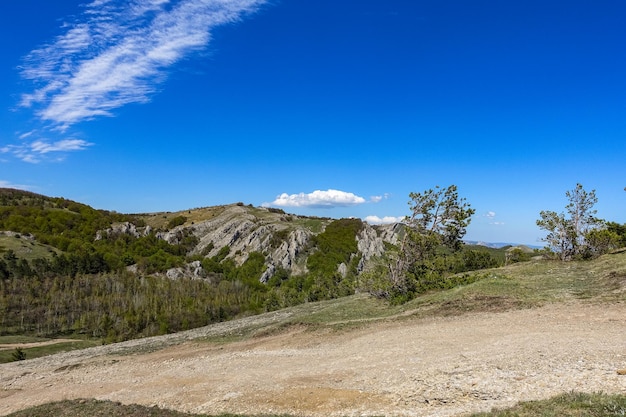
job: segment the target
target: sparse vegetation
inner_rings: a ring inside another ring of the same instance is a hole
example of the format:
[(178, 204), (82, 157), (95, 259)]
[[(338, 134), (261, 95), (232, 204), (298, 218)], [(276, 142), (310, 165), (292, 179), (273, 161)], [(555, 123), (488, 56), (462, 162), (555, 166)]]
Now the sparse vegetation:
[(534, 417), (538, 416), (547, 417), (616, 417), (626, 415), (626, 395), (610, 395), (602, 393), (586, 393), (570, 392), (547, 400), (523, 402), (511, 408), (499, 410), (494, 410), (490, 412), (473, 414), (469, 417)]
[[(472, 414), (467, 417), (620, 417), (626, 415), (626, 395), (610, 395), (602, 393), (588, 393), (570, 392), (545, 400), (521, 402), (513, 407)], [(9, 414), (7, 417), (72, 417), (95, 416), (122, 417), (209, 417), (205, 414), (189, 414), (156, 407), (149, 407), (138, 405), (123, 405), (117, 402), (88, 399), (68, 400), (46, 404)], [(290, 417), (289, 415), (281, 414), (247, 416), (242, 414), (218, 414), (211, 417)]]
[[(25, 359), (32, 359), (51, 355), (56, 353), (86, 348), (101, 345), (99, 341), (87, 339), (83, 340), (77, 339), (70, 341), (62, 341), (56, 342), (52, 339), (42, 339), (45, 340), (51, 340), (51, 343), (41, 342), (30, 342), (35, 344), (34, 346), (26, 347), (19, 347), (23, 354)], [(17, 348), (13, 350), (7, 349), (2, 350), (2, 348), (5, 343), (7, 336), (0, 336), (0, 363), (5, 363), (17, 360), (14, 356)], [(40, 338), (36, 338), (36, 340), (43, 340)]]
[[(210, 417), (205, 414), (190, 414), (154, 407), (149, 407), (138, 405), (124, 405), (118, 402), (106, 401), (101, 401), (89, 399), (83, 399), (79, 400), (67, 400), (59, 402), (42, 405), (7, 415), (10, 417), (75, 417), (96, 416), (119, 417)], [(242, 415), (224, 414), (210, 416), (213, 417), (247, 417)], [(259, 415), (258, 417), (289, 417), (285, 415)]]

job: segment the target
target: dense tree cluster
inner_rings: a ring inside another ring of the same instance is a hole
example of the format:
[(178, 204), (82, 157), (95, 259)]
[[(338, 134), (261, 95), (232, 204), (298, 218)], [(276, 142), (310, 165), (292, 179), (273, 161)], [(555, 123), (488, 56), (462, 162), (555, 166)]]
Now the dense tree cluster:
[(250, 308), (253, 292), (249, 287), (238, 282), (225, 281), (215, 286), (205, 281), (188, 279), (176, 281), (147, 275), (141, 277), (128, 273), (105, 273), (86, 275), (57, 275), (41, 279), (37, 277), (0, 279), (0, 328), (3, 334), (33, 334), (51, 336), (76, 333), (111, 341), (116, 341), (177, 331), (205, 325), (214, 322), (229, 319)]
[[(139, 227), (145, 226), (143, 220), (135, 216), (94, 209), (86, 205), (59, 198), (50, 198), (15, 190), (0, 190), (0, 230), (6, 230), (34, 236), (39, 243), (51, 246), (69, 255), (53, 261), (48, 266), (56, 273), (64, 264), (69, 273), (95, 273), (119, 270), (131, 264), (137, 264), (140, 269), (148, 273), (160, 271), (183, 264), (187, 253), (197, 242), (197, 238), (187, 231), (179, 231), (178, 244), (172, 245), (159, 238), (153, 233), (138, 237), (128, 234), (121, 233), (106, 235), (101, 239), (95, 239), (99, 231), (106, 230), (116, 223), (129, 222)], [(177, 225), (186, 220), (181, 216), (171, 220)]]

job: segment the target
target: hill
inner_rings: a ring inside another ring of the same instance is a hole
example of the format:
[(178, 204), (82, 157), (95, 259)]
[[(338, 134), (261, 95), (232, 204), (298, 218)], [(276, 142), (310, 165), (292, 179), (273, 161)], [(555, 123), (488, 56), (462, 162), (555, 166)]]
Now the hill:
[[(574, 391), (623, 394), (626, 382), (621, 372), (626, 366), (623, 349), (623, 330), (626, 325), (626, 252), (622, 251), (587, 262), (530, 261), (484, 271), (485, 277), (471, 284), (420, 296), (406, 304), (393, 306), (364, 294), (302, 305), (174, 334), (78, 350), (39, 359), (0, 365), (0, 416), (55, 400), (88, 398), (211, 415), (223, 413), (324, 416), (371, 415), (407, 416), (411, 415), (454, 416), (513, 405), (519, 401), (539, 400)], [(86, 410), (94, 402), (78, 401), (75, 406)], [(619, 415), (619, 401), (614, 413), (606, 408), (606, 415)]]
[[(124, 214), (96, 209), (74, 201), (11, 189), (0, 189), (0, 302), (1, 334), (51, 337), (77, 335), (111, 342), (180, 331), (245, 315), (261, 313), (308, 302), (341, 297), (368, 290), (369, 281), (362, 277), (371, 265), (382, 265), (390, 248), (394, 249), (403, 230), (402, 225), (372, 226), (357, 219), (337, 219), (297, 216), (278, 209), (255, 207), (241, 203), (192, 209), (171, 213)], [(441, 252), (436, 267), (441, 279), (431, 280), (413, 292), (445, 288), (476, 279), (478, 275), (467, 275), (449, 279), (452, 274), (505, 264), (505, 251), (468, 245), (459, 253)]]
[[(106, 259), (101, 272), (135, 264), (140, 271), (150, 273), (164, 273), (170, 276), (193, 276), (187, 267), (189, 258), (201, 259), (218, 257), (231, 260), (235, 266), (241, 266), (253, 253), (262, 253), (264, 257), (264, 269), (259, 279), (265, 283), (280, 268), (297, 272), (307, 271), (307, 258), (319, 248), (316, 238), (334, 224), (333, 238), (357, 240), (356, 247), (345, 248), (351, 252), (338, 254), (336, 269), (356, 256), (360, 256), (360, 269), (366, 260), (384, 252), (384, 241), (393, 243), (396, 237), (393, 227), (373, 227), (356, 219), (337, 219), (298, 216), (276, 209), (247, 206), (242, 203), (222, 206), (198, 208), (171, 213), (124, 214), (94, 209), (86, 205), (61, 198), (52, 198), (20, 190), (0, 189), (0, 230), (6, 230), (11, 236), (20, 235), (26, 236), (33, 242), (54, 247), (58, 252), (75, 253), (100, 253)], [(2, 251), (13, 250), (12, 245), (2, 243)]]
[[(197, 264), (191, 265), (190, 259), (218, 258), (231, 260), (235, 266), (241, 266), (254, 254), (263, 254), (263, 270), (258, 279), (265, 283), (280, 269), (296, 274), (306, 273), (311, 267), (309, 257), (322, 249), (333, 253), (331, 260), (337, 262), (323, 266), (345, 276), (351, 267), (356, 275), (363, 270), (367, 261), (385, 253), (386, 247), (397, 243), (401, 225), (370, 225), (357, 219), (336, 219), (289, 214), (279, 209), (256, 207), (239, 203), (229, 205), (197, 208), (175, 212), (127, 214), (94, 209), (84, 204), (61, 198), (48, 197), (25, 191), (0, 188), (0, 228), (13, 236), (17, 234), (27, 237), (33, 245), (41, 245), (47, 253), (101, 253), (105, 263), (101, 272), (135, 264), (137, 270), (149, 273), (164, 273), (171, 277), (196, 277), (202, 273)], [(0, 251), (13, 250), (18, 257), (23, 257), (6, 241), (0, 241)], [(486, 247), (468, 243), (474, 249), (487, 249)], [(337, 243), (328, 248), (328, 241)]]

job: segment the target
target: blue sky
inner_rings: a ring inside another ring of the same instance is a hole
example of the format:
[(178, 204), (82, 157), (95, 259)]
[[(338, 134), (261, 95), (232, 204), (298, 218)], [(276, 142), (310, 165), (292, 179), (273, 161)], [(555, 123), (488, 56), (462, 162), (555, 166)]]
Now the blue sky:
[(621, 0), (524, 1), (316, 0), (135, 0), (56, 1), (22, 0), (0, 2), (0, 79), (0, 186), (20, 188), (79, 201), (97, 208), (127, 213), (169, 211), (237, 202), (275, 206), (296, 214), (392, 221), (408, 214), (408, 193), (455, 184), (476, 212), (465, 238), (472, 240), (537, 244), (545, 234), (534, 225), (541, 210), (563, 211), (567, 202), (564, 193), (581, 183), (586, 190), (596, 190), (598, 217), (626, 223), (626, 23), (626, 3)]

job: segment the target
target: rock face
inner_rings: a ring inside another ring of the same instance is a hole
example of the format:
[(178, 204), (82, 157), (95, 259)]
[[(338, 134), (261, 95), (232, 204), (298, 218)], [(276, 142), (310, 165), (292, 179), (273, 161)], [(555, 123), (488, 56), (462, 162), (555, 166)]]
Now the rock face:
[[(293, 216), (258, 208), (253, 211), (248, 207), (234, 205), (229, 207), (218, 216), (210, 220), (194, 224), (191, 228), (194, 235), (200, 239), (193, 253), (211, 257), (217, 255), (224, 246), (231, 248), (228, 257), (234, 260), (237, 265), (241, 265), (253, 251), (264, 254), (267, 268), (259, 280), (266, 282), (280, 268), (287, 270), (294, 274), (306, 273), (306, 258), (310, 252), (310, 240), (316, 234), (322, 232), (331, 219), (324, 219), (322, 228), (315, 233), (311, 230), (293, 221)], [(364, 223), (363, 228), (356, 237), (359, 254), (361, 258), (357, 271), (361, 272), (372, 257), (381, 256), (385, 250), (385, 242), (393, 244), (397, 243), (399, 225), (375, 226)], [(160, 236), (173, 244), (184, 225)], [(338, 272), (345, 276), (347, 270), (345, 265), (338, 265)]]
[(174, 268), (170, 269), (166, 272), (166, 276), (170, 279), (177, 279), (190, 277), (198, 279), (204, 278), (205, 274), (200, 261), (194, 261), (181, 268)]
[[(227, 257), (233, 260), (237, 266), (243, 264), (253, 252), (261, 253), (265, 258), (266, 269), (260, 278), (264, 283), (273, 276), (278, 269), (285, 269), (294, 274), (307, 273), (306, 262), (308, 256), (314, 249), (311, 241), (314, 236), (324, 231), (325, 227), (334, 220), (326, 218), (305, 218), (287, 214), (278, 210), (232, 204), (226, 207), (210, 219), (181, 225), (167, 231), (158, 231), (156, 236), (176, 245), (182, 237), (193, 234), (199, 241), (190, 254), (206, 257), (215, 257), (225, 246), (230, 249)], [(363, 227), (356, 236), (358, 252), (352, 256), (361, 256), (356, 272), (361, 272), (372, 257), (383, 255), (385, 249), (385, 242), (396, 244), (399, 229), (397, 225), (381, 226), (372, 226), (363, 222)], [(153, 230), (149, 227), (139, 228), (131, 223), (121, 223), (99, 232), (95, 239), (102, 239), (104, 235), (121, 234), (128, 234), (138, 237), (147, 235)], [(205, 276), (199, 261), (181, 268), (173, 268), (165, 274), (172, 279), (187, 277), (196, 279)], [(347, 272), (347, 265), (337, 265), (338, 272), (344, 276)]]
[(281, 243), (279, 247), (269, 253), (266, 263), (268, 267), (261, 277), (261, 282), (266, 282), (275, 272), (278, 267), (288, 270), (296, 274), (306, 272), (306, 268), (305, 263), (298, 264), (299, 257), (306, 247), (312, 234), (311, 232), (303, 229), (297, 229), (290, 232), (286, 240)]
[(121, 235), (125, 234), (130, 235), (134, 237), (139, 237), (146, 236), (152, 232), (152, 228), (149, 226), (141, 228), (137, 227), (135, 224), (128, 222), (121, 223), (115, 224), (109, 228), (103, 231), (98, 231), (95, 238), (96, 241), (102, 239), (106, 236)]

